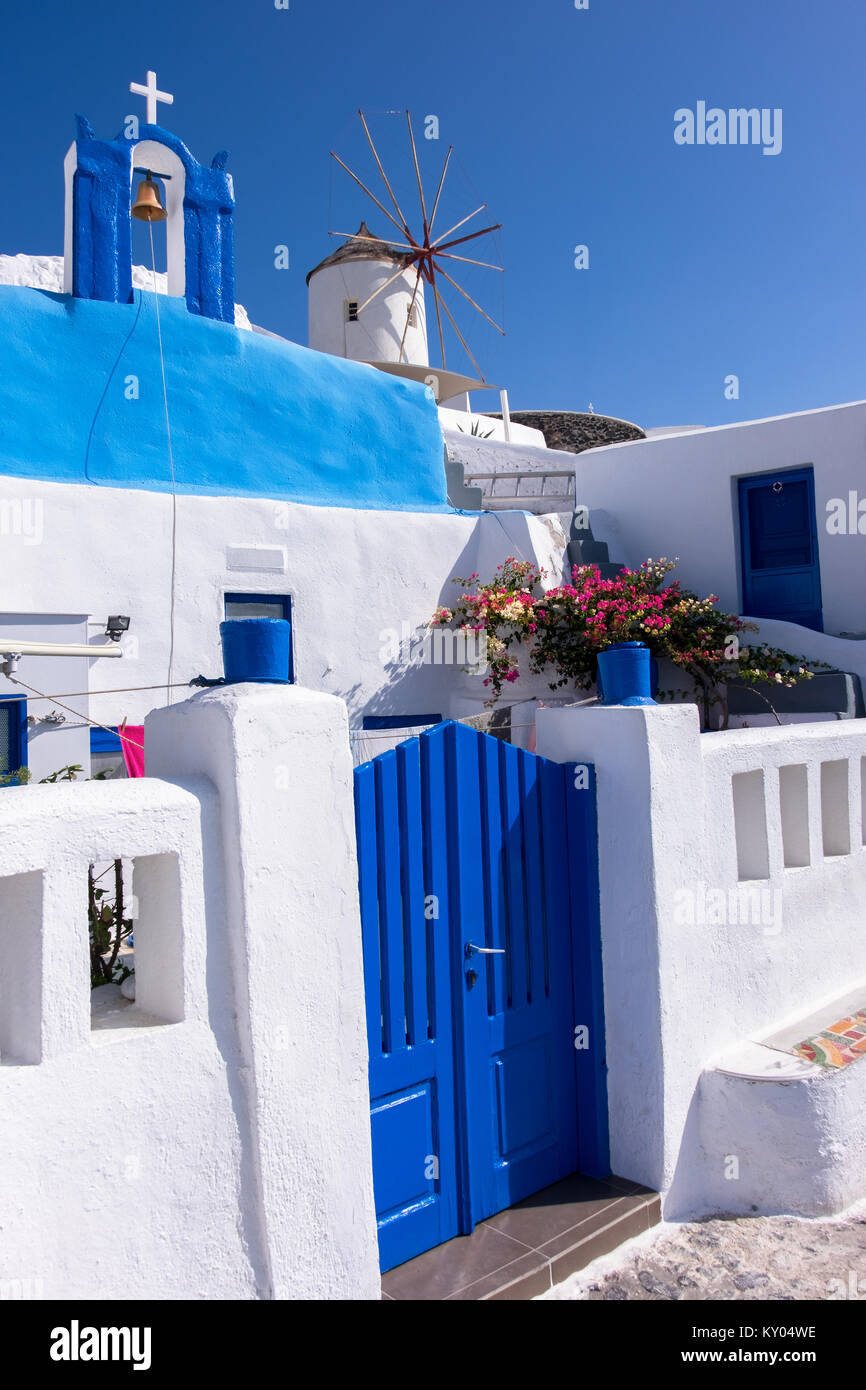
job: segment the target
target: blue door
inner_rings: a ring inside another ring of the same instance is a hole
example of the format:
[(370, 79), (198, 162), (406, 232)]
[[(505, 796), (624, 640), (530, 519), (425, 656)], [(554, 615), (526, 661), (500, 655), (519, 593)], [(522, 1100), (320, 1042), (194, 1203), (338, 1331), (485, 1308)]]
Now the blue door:
[(823, 625), (813, 473), (811, 467), (739, 479), (739, 497), (743, 586), (743, 613), (748, 616), (780, 619), (821, 631)]
[(382, 1269), (389, 1269), (574, 1171), (600, 1176), (609, 1172), (599, 934), (594, 780), (592, 768), (556, 764), (449, 721), (355, 769), (356, 815), (369, 1044), (374, 1178)]

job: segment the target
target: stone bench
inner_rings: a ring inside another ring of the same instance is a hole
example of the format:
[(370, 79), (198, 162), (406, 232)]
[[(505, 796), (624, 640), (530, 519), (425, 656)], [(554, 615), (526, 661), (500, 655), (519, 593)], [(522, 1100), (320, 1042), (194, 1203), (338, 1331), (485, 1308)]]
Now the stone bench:
[(819, 1064), (788, 1050), (866, 1006), (866, 982), (861, 987), (759, 1041), (747, 1040), (716, 1059), (701, 1075), (698, 1091), (698, 1123), (703, 1187), (716, 1211), (744, 1215), (786, 1213), (814, 1216), (836, 1214), (866, 1195), (866, 1054), (842, 1066)]
[(752, 716), (769, 714), (768, 700), (779, 715), (800, 715), (829, 714), (843, 720), (864, 717), (864, 703), (859, 676), (854, 673), (839, 671), (818, 672), (812, 679), (790, 687), (765, 682), (752, 686), (735, 680), (727, 682), (728, 704), (730, 716)]

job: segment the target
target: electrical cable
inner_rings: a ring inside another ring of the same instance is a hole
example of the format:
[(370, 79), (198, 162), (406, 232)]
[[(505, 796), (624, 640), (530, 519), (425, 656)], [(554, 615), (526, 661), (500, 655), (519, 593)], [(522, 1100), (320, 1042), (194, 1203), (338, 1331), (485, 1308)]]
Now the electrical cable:
[(177, 493), (167, 392), (164, 355), (159, 305), (159, 293), (156, 280), (154, 243), (153, 236), (153, 223), (150, 219), (147, 224), (149, 228), (157, 330), (161, 370), (169, 463), (171, 476), (172, 500), (171, 570), (170, 585), (169, 653), (167, 679), (165, 687), (169, 704), (171, 696), (175, 641), (176, 568), (177, 554)]
[[(50, 701), (71, 713), (84, 722), (80, 727), (92, 726), (114, 735), (117, 730), (91, 719), (87, 715), (64, 704), (61, 697), (43, 693), (12, 675), (7, 680), (31, 692), (37, 699)], [(65, 698), (71, 698), (118, 693), (133, 693), (165, 688), (162, 684), (154, 686), (119, 688), (115, 690), (72, 692), (65, 694)], [(400, 729), (379, 731), (349, 730), (349, 737), (353, 740), (374, 740), (399, 736)], [(528, 697), (501, 708), (497, 713), (504, 713), (524, 703), (529, 703), (535, 697)], [(118, 733), (120, 740), (143, 751), (142, 745)], [(509, 724), (511, 729), (533, 727), (533, 721)], [(453, 721), (459, 723), (468, 723), (479, 716), (471, 715)], [(574, 702), (580, 704), (593, 703), (597, 697), (591, 697), (587, 700)], [(185, 683), (174, 683), (175, 689)], [(407, 728), (423, 726), (406, 725)], [(74, 726), (57, 726), (68, 728)]]

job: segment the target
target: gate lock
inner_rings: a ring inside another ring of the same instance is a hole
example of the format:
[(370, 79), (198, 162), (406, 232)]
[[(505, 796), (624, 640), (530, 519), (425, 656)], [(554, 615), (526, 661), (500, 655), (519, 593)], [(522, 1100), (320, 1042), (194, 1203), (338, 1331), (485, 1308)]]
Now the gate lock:
[[(474, 954), (492, 955), (495, 954), (505, 954), (504, 948), (494, 948), (482, 947), (470, 942), (466, 942), (464, 950), (465, 961), (469, 961)], [(475, 984), (478, 978), (477, 972), (473, 969), (469, 969), (466, 973), (467, 987), (472, 988)]]

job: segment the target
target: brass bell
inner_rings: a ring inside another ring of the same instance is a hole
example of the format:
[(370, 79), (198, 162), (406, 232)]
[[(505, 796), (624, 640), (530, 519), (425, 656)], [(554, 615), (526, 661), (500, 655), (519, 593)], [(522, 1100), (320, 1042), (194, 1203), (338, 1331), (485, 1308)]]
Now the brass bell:
[(157, 185), (148, 172), (146, 179), (139, 184), (136, 200), (132, 206), (131, 215), (138, 220), (150, 222), (166, 220), (167, 213), (160, 200), (159, 190)]

